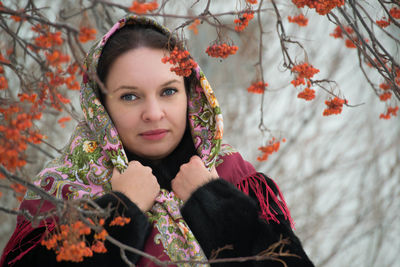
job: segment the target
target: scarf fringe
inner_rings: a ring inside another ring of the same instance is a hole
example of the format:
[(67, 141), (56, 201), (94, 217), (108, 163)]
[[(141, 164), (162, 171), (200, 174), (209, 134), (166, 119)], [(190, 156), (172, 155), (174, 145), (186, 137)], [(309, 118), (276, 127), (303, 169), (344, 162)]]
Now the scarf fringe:
[[(16, 257), (8, 262), (9, 266), (13, 265), (25, 255), (30, 251), (40, 244), (41, 241), (44, 237), (45, 231), (33, 237), (29, 240), (22, 242), (31, 232), (38, 228), (33, 228), (30, 221), (24, 220), (23, 222), (18, 224), (14, 232), (5, 248), (4, 248), (2, 257), (0, 261), (0, 266), (4, 265), (7, 255), (11, 252), (18, 251), (22, 251)], [(45, 226), (41, 221), (39, 228), (42, 227), (46, 227), (50, 232), (54, 228), (54, 224), (49, 225)], [(23, 250), (21, 248), (29, 244), (29, 247)]]
[[(276, 191), (278, 192), (278, 195), (275, 194), (273, 190), (268, 184), (265, 177), (261, 173), (256, 173), (247, 177), (237, 184), (237, 188), (243, 192), (248, 196), (250, 188), (255, 194), (259, 202), (260, 207), (261, 211), (260, 217), (264, 218), (268, 222), (271, 220), (279, 224), (280, 222), (277, 217), (279, 213), (278, 211), (272, 208), (269, 202), (271, 200), (275, 202), (283, 214), (285, 219), (289, 221), (292, 229), (295, 229), (293, 220), (290, 213), (283, 196), (278, 187), (276, 183), (271, 179), (270, 180), (274, 183)], [(265, 193), (263, 185), (265, 186)]]

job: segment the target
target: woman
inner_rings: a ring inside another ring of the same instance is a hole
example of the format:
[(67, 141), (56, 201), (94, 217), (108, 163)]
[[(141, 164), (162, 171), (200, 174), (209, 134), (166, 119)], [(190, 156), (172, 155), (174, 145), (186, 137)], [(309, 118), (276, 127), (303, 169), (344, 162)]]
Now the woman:
[[(259, 173), (229, 145), (221, 145), (222, 133), (222, 118), (217, 101), (204, 75), (192, 60), (188, 60), (190, 76), (184, 78), (170, 70), (171, 66), (164, 58), (172, 55), (173, 48), (180, 46), (169, 31), (152, 20), (143, 17), (127, 16), (119, 21), (90, 51), (85, 62), (87, 70), (81, 87), (81, 103), (85, 118), (77, 127), (63, 155), (49, 164), (35, 179), (35, 184), (60, 199), (91, 198), (103, 208), (111, 205), (113, 212), (104, 226), (110, 236), (125, 244), (154, 255), (162, 260), (200, 260), (252, 256), (264, 251), (277, 242), (285, 239), (283, 250), (291, 255), (278, 257), (280, 261), (273, 260), (220, 263), (216, 266), (282, 266), (281, 260), (289, 266), (313, 266), (293, 232), (291, 218), (282, 196), (274, 182), (263, 174)], [(45, 233), (54, 229), (54, 221), (41, 222), (36, 228), (19, 216), (15, 232), (3, 252), (2, 263), (17, 266), (74, 266), (125, 266), (118, 247), (106, 241), (107, 254), (96, 253), (80, 263), (57, 262), (55, 254), (39, 244)], [(28, 192), (20, 208), (28, 210), (33, 214), (50, 210), (54, 207), (32, 192)], [(127, 260), (140, 266), (152, 266), (152, 261), (126, 251)], [(129, 218), (131, 222), (121, 227), (110, 227), (108, 223), (117, 213)], [(96, 82), (94, 72), (102, 82)], [(218, 248), (226, 248), (215, 254)]]

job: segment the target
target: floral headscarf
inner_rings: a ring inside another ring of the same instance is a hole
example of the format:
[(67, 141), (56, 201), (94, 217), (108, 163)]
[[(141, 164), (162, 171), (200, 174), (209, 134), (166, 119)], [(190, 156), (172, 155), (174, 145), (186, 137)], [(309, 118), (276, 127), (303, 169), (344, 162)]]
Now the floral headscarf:
[[(90, 50), (85, 61), (85, 67), (87, 71), (84, 75), (80, 95), (80, 100), (85, 119), (86, 120), (78, 124), (62, 156), (54, 160), (35, 178), (34, 183), (56, 197), (64, 199), (83, 198), (81, 197), (95, 198), (112, 190), (110, 183), (113, 168), (123, 171), (128, 166), (128, 160), (117, 131), (109, 115), (99, 99), (99, 86), (92, 77), (96, 76), (98, 61), (102, 51), (108, 39), (119, 29), (129, 24), (144, 25), (150, 25), (155, 27), (167, 36), (171, 36), (170, 31), (149, 18), (130, 15), (118, 21)], [(198, 67), (194, 70), (197, 82), (189, 91), (188, 100), (188, 120), (196, 150), (206, 166), (210, 168), (215, 164), (220, 148), (223, 129), (222, 116), (218, 103), (212, 90), (202, 71)], [(154, 222), (155, 227), (162, 235), (155, 235), (155, 240), (159, 239), (170, 258), (176, 260), (193, 259), (200, 260), (206, 258), (196, 240), (180, 214), (179, 208), (184, 204), (172, 193), (162, 189), (152, 209), (148, 214), (150, 220)], [(25, 197), (26, 201), (40, 198), (30, 191)], [(170, 229), (170, 226), (178, 230), (164, 233), (162, 229)], [(183, 244), (188, 244), (187, 249), (183, 249)]]
[[(110, 36), (127, 24), (149, 25), (154, 27), (167, 36), (171, 36), (170, 31), (150, 18), (128, 15), (120, 20), (97, 42), (91, 48), (84, 63), (87, 71), (84, 75), (80, 95), (81, 106), (83, 111), (85, 120), (78, 124), (71, 138), (62, 155), (49, 163), (45, 169), (41, 171), (34, 180), (34, 184), (60, 199), (89, 198), (96, 198), (112, 190), (110, 182), (114, 166), (121, 171), (127, 168), (128, 160), (117, 131), (109, 115), (99, 99), (99, 87), (95, 80), (98, 62), (101, 52)], [(263, 176), (259, 175), (251, 164), (243, 160), (239, 153), (228, 145), (221, 145), (223, 130), (223, 121), (220, 108), (212, 89), (200, 68), (191, 69), (195, 72), (195, 81), (189, 91), (188, 96), (188, 119), (193, 142), (197, 152), (207, 168), (215, 166), (220, 177), (230, 182), (246, 193), (252, 188), (259, 199), (263, 217), (268, 221), (272, 220), (279, 223), (276, 217), (277, 212), (269, 210), (267, 198), (270, 194), (286, 217), (290, 218), (289, 212), (280, 193), (277, 197), (265, 182)], [(206, 258), (193, 234), (180, 214), (180, 207), (184, 204), (172, 192), (162, 189), (153, 207), (147, 214), (154, 227), (149, 239), (145, 246), (145, 250), (165, 252), (171, 260), (202, 260)], [(29, 190), (20, 208), (34, 211), (41, 197)], [(18, 221), (16, 233), (19, 228), (25, 230), (17, 239), (32, 230), (21, 216)], [(265, 193), (260, 187), (255, 185), (254, 181), (264, 183), (267, 189)]]
[[(36, 177), (35, 184), (41, 187), (47, 186), (45, 190), (61, 198), (70, 199), (77, 197), (94, 197), (99, 196), (111, 190), (110, 182), (113, 166), (122, 172), (127, 166), (128, 160), (117, 131), (106, 110), (99, 99), (99, 87), (94, 79), (90, 78), (97, 74), (97, 65), (101, 52), (107, 41), (117, 30), (128, 24), (150, 25), (154, 26), (166, 35), (171, 36), (170, 31), (149, 18), (130, 15), (119, 20), (90, 50), (85, 61), (87, 72), (84, 76), (80, 94), (81, 106), (86, 120), (79, 123), (71, 139), (62, 156), (55, 160)], [(223, 130), (223, 121), (220, 109), (214, 94), (203, 72), (198, 67), (194, 70), (198, 82), (190, 90), (188, 100), (188, 118), (194, 143), (198, 154), (202, 159), (205, 165), (210, 168), (215, 164), (220, 148)], [(28, 194), (26, 199), (32, 199), (38, 197), (32, 194)]]

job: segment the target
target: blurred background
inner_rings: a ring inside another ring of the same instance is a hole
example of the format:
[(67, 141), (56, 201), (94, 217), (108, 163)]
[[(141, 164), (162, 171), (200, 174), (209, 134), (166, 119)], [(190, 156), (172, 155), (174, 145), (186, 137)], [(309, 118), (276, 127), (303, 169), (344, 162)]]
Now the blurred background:
[[(307, 102), (297, 97), (299, 90), (289, 83), (294, 76), (282, 67), (283, 62), (280, 41), (276, 32), (276, 16), (268, 0), (263, 7), (262, 23), (263, 29), (263, 61), (264, 79), (269, 85), (264, 96), (248, 93), (246, 89), (258, 78), (255, 65), (259, 59), (259, 28), (255, 18), (241, 34), (224, 28), (216, 29), (206, 23), (198, 25), (198, 35), (186, 29), (183, 36), (187, 39), (187, 47), (206, 75), (220, 103), (224, 119), (224, 141), (236, 147), (246, 159), (255, 165), (257, 169), (273, 178), (281, 188), (296, 224), (296, 233), (302, 241), (306, 251), (316, 266), (400, 266), (397, 255), (400, 250), (400, 116), (385, 120), (378, 118), (387, 109), (373, 91), (360, 70), (357, 50), (345, 48), (343, 40), (328, 36), (336, 28), (325, 16), (321, 16), (308, 9), (301, 10), (309, 20), (307, 28), (287, 22), (287, 17), (299, 14), (298, 8), (289, 1), (277, 1), (287, 35), (303, 44), (307, 53), (307, 61), (321, 71), (313, 78), (337, 81), (337, 89), (353, 107), (344, 107), (340, 115), (322, 116), (328, 93), (316, 87), (316, 99)], [(97, 38), (101, 37), (111, 25), (110, 21), (116, 22), (125, 12), (121, 8), (102, 5), (100, 1), (73, 1), (50, 0), (46, 1), (33, 1), (48, 20), (78, 27), (83, 23), (97, 29)], [(46, 142), (59, 149), (65, 145), (78, 120), (70, 120), (63, 129), (57, 122), (58, 118), (69, 115), (65, 111), (44, 113), (42, 119), (35, 124), (41, 133), (47, 136)], [(34, 177), (49, 159), (58, 155), (57, 150), (41, 143), (42, 152), (36, 147), (30, 146), (27, 151), (28, 164), (19, 171), (25, 177)], [(238, 53), (223, 60), (209, 57), (204, 50), (217, 39), (218, 34), (230, 38), (239, 48)], [(165, 1), (165, 13), (186, 16), (195, 16), (202, 12), (207, 1), (178, 1)], [(0, 212), (0, 251), (4, 247), (15, 227), (15, 216)], [(242, 10), (245, 6), (241, 1), (211, 1), (210, 10), (213, 14)], [(256, 161), (261, 154), (258, 148), (265, 145), (273, 137), (280, 139), (285, 138), (286, 142), (281, 142), (280, 150), (269, 156), (268, 161)], [(82, 119), (79, 102), (79, 91), (63, 90), (63, 94), (73, 102), (67, 108)], [(17, 100), (21, 85), (6, 68), (10, 91), (0, 93)], [(17, 209), (18, 204), (12, 191), (3, 190), (0, 206)], [(158, 21), (173, 29), (188, 20), (183, 18), (157, 17)], [(15, 9), (21, 8), (29, 1), (2, 1), (5, 6)], [(391, 51), (394, 58), (399, 58), (398, 44), (388, 42), (386, 48)], [(376, 70), (367, 70), (369, 79), (378, 84), (382, 81)], [(221, 24), (233, 25), (234, 15), (218, 16)], [(305, 61), (303, 51), (292, 49), (292, 56), (298, 62)], [(261, 117), (260, 109), (263, 96), (263, 121), (268, 130), (263, 133), (258, 129)], [(7, 49), (10, 43), (3, 36), (0, 40), (0, 51)], [(22, 27), (20, 34), (28, 38), (32, 33)], [(118, 1), (119, 5), (129, 7), (133, 1)], [(376, 9), (373, 14), (377, 19), (384, 13)], [(400, 32), (396, 29), (391, 33), (400, 37)], [(3, 23), (7, 16), (2, 14)], [(90, 41), (83, 48), (90, 47)], [(28, 60), (24, 64), (34, 64)], [(87, 12), (80, 13), (85, 7)]]

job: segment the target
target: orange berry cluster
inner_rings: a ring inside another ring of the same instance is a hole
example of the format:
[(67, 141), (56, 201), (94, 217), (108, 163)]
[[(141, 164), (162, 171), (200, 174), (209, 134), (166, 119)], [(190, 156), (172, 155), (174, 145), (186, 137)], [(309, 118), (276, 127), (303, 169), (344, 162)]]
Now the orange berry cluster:
[(386, 90), (390, 89), (390, 85), (387, 83), (382, 83), (379, 85), (380, 89), (385, 90)]
[(94, 236), (94, 238), (98, 240), (103, 240), (103, 242), (108, 234), (106, 230), (104, 229), (98, 233), (97, 232)]
[(78, 242), (74, 243), (67, 240), (63, 240), (61, 247), (56, 251), (56, 255), (57, 253), (56, 259), (58, 262), (63, 261), (82, 262), (85, 256), (86, 257), (92, 257), (93, 253), (91, 249), (87, 247), (85, 242), (83, 241)]
[(137, 0), (135, 0), (129, 8), (129, 11), (133, 12), (137, 14), (144, 14), (155, 10), (158, 8), (158, 4), (157, 1), (155, 1), (148, 3), (142, 3)]
[(0, 90), (4, 90), (8, 88), (8, 82), (6, 78), (7, 77), (1, 76), (0, 77)]
[(298, 8), (302, 8), (305, 6), (307, 6), (312, 9), (314, 8), (318, 14), (322, 15), (326, 15), (327, 14), (334, 8), (339, 7), (344, 5), (345, 1), (343, 0), (292, 0), (292, 1)]
[(0, 90), (4, 90), (8, 88), (8, 81), (5, 76), (0, 76)]
[(296, 79), (291, 82), (294, 86), (297, 86), (301, 84), (305, 85), (305, 81), (311, 79), (315, 74), (319, 72), (319, 70), (315, 68), (311, 65), (307, 63), (303, 63), (303, 64), (294, 65), (291, 70), (291, 71), (297, 75)]
[(384, 119), (387, 120), (391, 118), (391, 116), (397, 116), (397, 112), (399, 109), (399, 107), (398, 106), (392, 107), (389, 106), (387, 109), (387, 112), (384, 114), (380, 114), (380, 119)]
[[(337, 26), (334, 30), (334, 32), (329, 35), (333, 37), (336, 39), (340, 38), (341, 40), (343, 37), (343, 32), (341, 27), (339, 26)], [(347, 27), (344, 27), (346, 32), (349, 34), (352, 34), (354, 32), (352, 28), (349, 26), (345, 26)]]
[[(20, 104), (15, 104), (0, 108), (0, 112), (4, 118), (0, 123), (0, 134), (2, 137), (0, 140), (0, 164), (6, 167), (8, 171), (15, 172), (16, 169), (26, 165), (25, 154), (28, 143), (39, 144), (44, 137), (37, 131), (33, 129), (33, 120), (41, 120), (42, 111), (47, 107), (45, 102), (48, 98), (52, 107), (60, 111), (62, 110), (62, 104), (68, 104), (70, 100), (57, 92), (56, 88), (64, 84), (70, 89), (75, 90), (79, 89), (79, 84), (75, 78), (75, 73), (79, 67), (76, 63), (69, 66), (65, 73), (59, 65), (63, 61), (62, 56), (60, 61), (60, 55), (54, 50), (52, 54), (48, 54), (49, 62), (56, 67), (55, 72), (48, 71), (45, 76), (49, 79), (47, 83), (41, 82), (37, 84), (40, 94), (30, 93), (32, 94), (23, 93), (19, 94)], [(24, 108), (28, 108), (25, 103), (27, 103), (31, 105), (28, 111)], [(65, 118), (59, 123), (63, 125), (66, 120)], [(0, 85), (2, 80), (0, 75)]]
[(58, 93), (55, 89), (66, 83), (68, 88), (70, 86), (67, 84), (67, 80), (63, 77), (59, 70), (55, 71), (57, 72), (47, 72), (46, 71), (45, 76), (49, 79), (48, 84), (39, 84), (42, 88), (42, 92), (45, 96), (50, 98), (51, 106), (55, 109), (59, 111), (62, 111), (62, 107), (61, 103), (66, 104), (70, 103), (69, 99), (64, 97), (62, 94)]
[(104, 242), (97, 240), (95, 240), (92, 245), (91, 248), (92, 251), (96, 253), (106, 253), (107, 251), (106, 246), (105, 248)]
[(254, 13), (253, 11), (249, 11), (244, 13), (236, 19), (234, 21), (235, 25), (236, 23), (235, 30), (235, 31), (240, 32), (244, 30), (248, 25), (249, 21), (254, 18)]
[[(0, 121), (0, 162), (9, 172), (14, 172), (19, 168), (26, 165), (26, 151), (28, 143), (39, 144), (44, 137), (36, 130), (33, 122), (40, 119), (43, 111), (47, 108), (49, 103), (52, 107), (58, 111), (63, 110), (63, 104), (67, 104), (71, 101), (62, 95), (59, 90), (62, 85), (71, 90), (79, 90), (80, 86), (76, 78), (76, 74), (79, 68), (79, 64), (66, 64), (70, 62), (70, 57), (62, 52), (61, 46), (65, 44), (61, 31), (53, 31), (50, 26), (42, 24), (38, 24), (31, 27), (33, 34), (31, 45), (26, 47), (34, 53), (45, 62), (47, 71), (38, 82), (29, 85), (29, 89), (24, 89), (18, 96), (20, 101), (17, 103), (9, 104), (5, 103), (0, 108), (0, 115), (2, 118)], [(10, 90), (4, 67), (12, 65), (10, 61), (0, 52), (0, 90)], [(15, 192), (21, 192), (20, 187), (14, 186)], [(11, 48), (6, 52), (9, 56), (13, 51)], [(35, 92), (31, 91), (33, 87)]]
[[(0, 90), (4, 90), (8, 89), (8, 81), (5, 76), (0, 76)], [(3, 74), (4, 73), (4, 69), (0, 64), (0, 74)]]
[(58, 50), (56, 49), (52, 51), (54, 52), (49, 53), (47, 52), (45, 53), (46, 57), (47, 60), (50, 66), (57, 66), (61, 64), (66, 63), (70, 61), (70, 59), (69, 55), (65, 54), (63, 54)]
[(164, 56), (166, 57), (162, 58), (162, 61), (165, 65), (168, 61), (171, 64), (175, 66), (176, 67), (171, 67), (171, 71), (175, 72), (177, 75), (187, 77), (192, 73), (192, 69), (197, 67), (197, 63), (192, 59), (190, 57), (190, 53), (186, 50), (182, 50), (177, 47), (177, 46), (170, 52), (170, 56)]
[(246, 0), (246, 2), (248, 2), (250, 4), (257, 4), (258, 1), (256, 0)]
[[(41, 244), (49, 250), (54, 250), (56, 254), (56, 261), (63, 261), (82, 262), (84, 258), (93, 256), (93, 252), (100, 253), (105, 253), (107, 250), (104, 245), (104, 241), (107, 233), (104, 229), (99, 233), (95, 233), (93, 244), (89, 247), (85, 241), (85, 235), (89, 235), (91, 232), (91, 228), (79, 220), (71, 224), (62, 224), (51, 234), (41, 241)], [(104, 220), (102, 218), (99, 223), (100, 225), (104, 224)]]
[(249, 93), (262, 94), (264, 93), (266, 87), (268, 87), (268, 83), (263, 83), (262, 81), (258, 81), (251, 84), (251, 86), (247, 88), (247, 90)]
[[(42, 84), (43, 88), (46, 90), (48, 90), (50, 85), (54, 91), (59, 87), (60, 87), (64, 84), (68, 89), (73, 90), (79, 90), (80, 88), (79, 82), (76, 79), (75, 72), (71, 71), (66, 73), (61, 70), (58, 68), (53, 72), (50, 71), (45, 73), (45, 76), (49, 79), (48, 81), (48, 85), (46, 84)], [(66, 74), (70, 74), (67, 77)]]
[(96, 33), (97, 33), (96, 29), (91, 28), (87, 27), (81, 27), (78, 36), (78, 38), (80, 42), (85, 43), (91, 40), (95, 40), (96, 38)]
[(290, 16), (288, 16), (288, 21), (291, 23), (295, 23), (302, 27), (303, 27), (307, 26), (308, 22), (308, 18), (307, 18), (302, 14), (300, 14), (300, 15), (292, 17)]
[[(12, 172), (26, 164), (24, 153), (27, 148), (27, 144), (30, 143), (39, 144), (44, 137), (35, 130), (31, 129), (33, 126), (32, 120), (37, 120), (41, 118), (41, 113), (34, 110), (33, 108), (29, 113), (24, 113), (22, 108), (19, 106), (11, 105), (8, 107), (0, 108), (0, 113), (2, 113), (4, 118), (0, 126), (0, 133), (2, 137), (0, 140), (0, 162), (8, 171)], [(28, 100), (33, 102), (36, 97), (35, 95), (30, 96), (24, 93), (21, 97), (22, 101)]]
[[(47, 73), (46, 75), (51, 78), (50, 84), (55, 87), (65, 84), (69, 90), (79, 90), (80, 88), (79, 83), (76, 79), (75, 74), (79, 66), (75, 63), (68, 67), (67, 71), (63, 71), (61, 65), (66, 63), (70, 61), (70, 57), (67, 55), (61, 53), (59, 49), (53, 48), (56, 46), (61, 46), (64, 41), (61, 36), (61, 32), (59, 31), (52, 33), (47, 25), (43, 26), (39, 24), (32, 27), (31, 29), (40, 35), (34, 39), (34, 44), (40, 49), (44, 49), (51, 48), (53, 49), (51, 53), (45, 52), (46, 59), (49, 65), (56, 68), (56, 71), (52, 74)], [(78, 37), (81, 42), (85, 42), (94, 39), (95, 37), (96, 30), (85, 27), (82, 27)], [(38, 53), (38, 49), (31, 46), (28, 46), (31, 50)], [(71, 75), (69, 77), (65, 76), (67, 74)], [(56, 79), (60, 82), (55, 82)]]
[[(379, 85), (381, 92), (380, 96), (379, 97), (381, 101), (387, 101), (391, 99), (392, 93), (390, 90), (391, 86), (390, 86), (389, 82), (384, 82)], [(388, 105), (386, 113), (384, 113), (380, 114), (380, 119), (384, 119), (387, 120), (391, 118), (393, 116), (397, 116), (397, 112), (399, 108), (398, 106), (393, 107), (389, 106)], [(400, 68), (395, 68), (396, 77), (395, 78), (395, 82), (399, 87), (400, 85)], [(391, 70), (390, 66), (388, 66), (386, 61), (384, 61), (385, 66), (391, 71)], [(377, 63), (379, 67), (380, 66), (382, 65), (375, 59), (374, 58), (375, 63)]]
[(194, 31), (192, 32), (196, 35), (198, 34), (198, 30), (197, 26), (199, 25), (201, 21), (199, 19), (195, 19), (193, 23), (188, 26), (188, 29)]
[(227, 57), (236, 53), (238, 49), (238, 47), (236, 46), (231, 46), (225, 43), (219, 45), (215, 44), (213, 45), (208, 47), (205, 52), (210, 56), (213, 57), (227, 58)]
[(305, 89), (299, 93), (298, 93), (297, 97), (300, 98), (304, 99), (307, 101), (313, 100), (315, 97), (315, 90), (311, 89), (311, 80), (310, 80), (315, 74), (319, 72), (319, 70), (315, 68), (311, 65), (307, 63), (303, 63), (303, 64), (294, 65), (291, 70), (292, 72), (296, 74), (296, 78), (290, 82), (296, 87), (303, 85), (306, 85)]
[(77, 72), (78, 68), (78, 64), (74, 63), (75, 64), (71, 64), (67, 69), (67, 73), (70, 75), (66, 77), (65, 76), (64, 83), (70, 91), (71, 90), (80, 90), (80, 86), (78, 81), (76, 79), (75, 73)]
[(380, 95), (379, 96), (380, 100), (382, 101), (386, 101), (390, 99), (392, 95), (392, 93), (390, 92), (385, 92)]
[(297, 96), (299, 98), (305, 99), (306, 101), (310, 101), (314, 99), (315, 97), (315, 90), (309, 88), (305, 88), (304, 90), (300, 92)]
[[(333, 37), (336, 39), (341, 39), (345, 38), (345, 46), (348, 48), (357, 48), (356, 43), (358, 43), (360, 42), (356, 34), (354, 34), (354, 30), (349, 26), (344, 27), (346, 32), (350, 35), (350, 40), (347, 36), (345, 37), (344, 38), (343, 32), (340, 26), (337, 26), (334, 31), (334, 32), (329, 35)], [(365, 39), (366, 42), (368, 42), (368, 39)]]
[(16, 15), (12, 15), (10, 18), (17, 22), (20, 22), (22, 19), (20, 16)]
[[(68, 67), (68, 68), (65, 72), (61, 65), (70, 62), (70, 58), (67, 54), (62, 54), (60, 50), (55, 48), (57, 46), (61, 46), (64, 41), (61, 37), (61, 32), (51, 33), (47, 25), (43, 26), (39, 24), (32, 27), (33, 31), (40, 35), (34, 39), (34, 43), (39, 49), (43, 49), (52, 48), (52, 52), (45, 52), (46, 57), (48, 65), (55, 68), (55, 72), (47, 72), (46, 75), (50, 80), (49, 84), (53, 87), (51, 91), (57, 92), (57, 87), (65, 84), (68, 89), (73, 90), (79, 90), (80, 88), (79, 83), (76, 79), (75, 74), (78, 69), (78, 64), (74, 63)], [(86, 35), (85, 39), (94, 39), (94, 36), (89, 36), (89, 34), (93, 34), (94, 29), (90, 29), (82, 27), (82, 32), (80, 32), (80, 37), (84, 31)], [(39, 53), (38, 49), (33, 47), (29, 47), (33, 52)], [(52, 107), (57, 106), (57, 109), (61, 108), (56, 104), (52, 103)], [(48, 85), (41, 85), (48, 88)], [(69, 76), (65, 75), (69, 74)]]
[(257, 160), (260, 161), (266, 161), (270, 155), (278, 151), (280, 147), (280, 143), (281, 141), (284, 142), (287, 140), (284, 138), (280, 141), (276, 141), (276, 140), (277, 139), (273, 138), (269, 141), (268, 145), (257, 148), (263, 153), (260, 157), (257, 157)]
[[(382, 28), (384, 28), (390, 25), (391, 23), (391, 18), (382, 17), (380, 20), (377, 20), (375, 21), (378, 26)], [(394, 7), (390, 9), (389, 13), (392, 18), (396, 19), (400, 19), (400, 8)]]
[(380, 20), (376, 20), (376, 23), (379, 27), (384, 28), (390, 25), (390, 20), (388, 20), (384, 17)]
[(347, 100), (336, 97), (334, 99), (330, 100), (326, 100), (325, 103), (328, 107), (323, 111), (323, 116), (327, 116), (335, 114), (339, 114), (342, 112), (343, 104), (347, 104)]
[(130, 223), (131, 219), (127, 217), (124, 217), (118, 216), (116, 217), (111, 221), (109, 225), (112, 226), (124, 226), (126, 224)]
[(18, 96), (21, 102), (27, 101), (33, 103), (35, 102), (37, 98), (37, 94), (33, 94), (31, 95), (24, 93), (20, 94), (18, 94)]
[(396, 19), (400, 19), (400, 8), (399, 8), (395, 6), (396, 7), (392, 7), (389, 12), (392, 17)]
[(71, 120), (71, 119), (68, 115), (67, 117), (63, 117), (61, 118), (57, 121), (63, 129), (64, 127), (65, 129), (65, 122), (67, 122)]
[[(5, 76), (0, 76), (0, 90), (4, 90), (8, 88), (8, 81)], [(0, 64), (11, 64), (11, 62), (7, 59), (0, 53)], [(4, 75), (4, 69), (2, 65), (0, 65), (0, 74)]]
[[(379, 91), (380, 91), (379, 95), (379, 99), (384, 102), (390, 100), (392, 96), (392, 92), (390, 90), (391, 86), (389, 82), (382, 82), (379, 86)], [(393, 116), (397, 116), (397, 109), (394, 107), (388, 107), (387, 111), (384, 115), (384, 113), (380, 114), (380, 118), (383, 119), (390, 119), (392, 115)], [(394, 82), (398, 85), (396, 86), (400, 86), (400, 68), (395, 68), (395, 72), (396, 76), (394, 80)], [(391, 71), (392, 69), (387, 63), (385, 60), (383, 62), (388, 70)], [(381, 64), (375, 59), (374, 58), (375, 63), (379, 66), (381, 66)], [(372, 63), (368, 65), (372, 66)]]
[(357, 47), (353, 40), (347, 39), (345, 41), (345, 46), (348, 48), (357, 48)]
[[(19, 13), (10, 16), (10, 18), (16, 22), (26, 21), (25, 13), (25, 9), (21, 8), (22, 9), (14, 10), (18, 12)], [(0, 1), (0, 10), (5, 8), (3, 6), (3, 5)]]
[(61, 32), (59, 31), (52, 33), (47, 25), (43, 26), (39, 24), (37, 25), (32, 27), (31, 29), (35, 32), (39, 33), (39, 36), (34, 39), (34, 44), (40, 48), (50, 48), (54, 46), (61, 45), (63, 44), (63, 40), (61, 37)]

